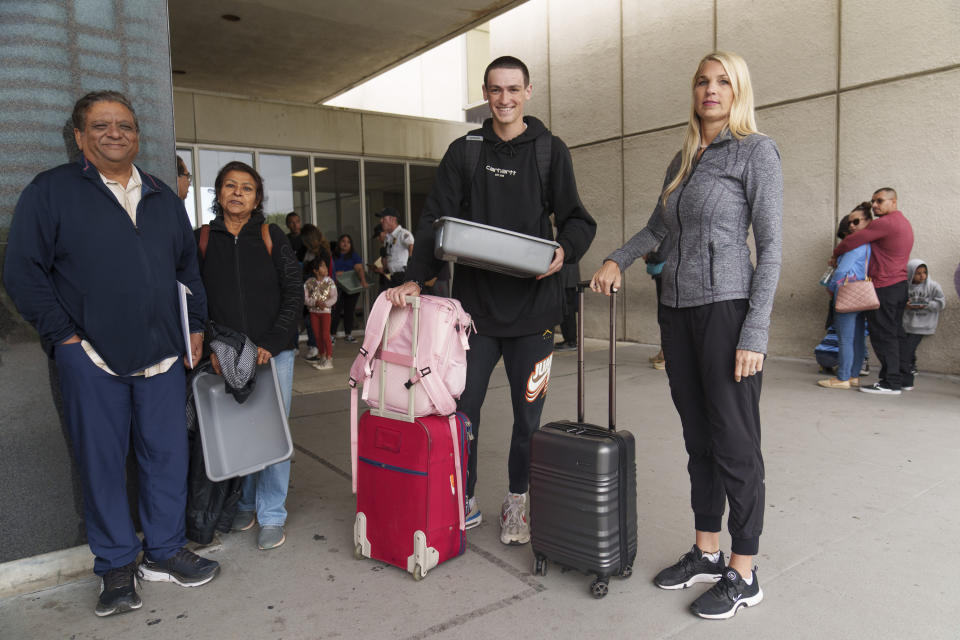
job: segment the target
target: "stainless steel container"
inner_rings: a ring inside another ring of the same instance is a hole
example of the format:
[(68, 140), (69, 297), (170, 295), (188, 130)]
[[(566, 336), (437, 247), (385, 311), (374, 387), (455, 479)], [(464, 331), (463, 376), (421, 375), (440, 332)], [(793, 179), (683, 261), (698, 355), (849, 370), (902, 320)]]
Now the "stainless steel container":
[(518, 277), (533, 277), (547, 272), (559, 243), (491, 226), (452, 217), (443, 217), (434, 222), (435, 238), (435, 256), (439, 259)]

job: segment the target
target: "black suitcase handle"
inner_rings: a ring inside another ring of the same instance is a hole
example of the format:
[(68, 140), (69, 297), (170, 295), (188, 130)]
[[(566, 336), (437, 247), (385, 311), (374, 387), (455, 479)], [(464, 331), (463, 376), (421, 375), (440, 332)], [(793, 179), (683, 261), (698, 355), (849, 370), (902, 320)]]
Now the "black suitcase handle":
[[(577, 326), (577, 366), (578, 394), (577, 412), (579, 424), (585, 423), (585, 404), (584, 400), (585, 392), (584, 341), (584, 290), (590, 286), (590, 281), (582, 281), (577, 284), (578, 307)], [(611, 432), (616, 431), (616, 306), (617, 290), (613, 289), (610, 296), (610, 328), (608, 390), (608, 425)]]

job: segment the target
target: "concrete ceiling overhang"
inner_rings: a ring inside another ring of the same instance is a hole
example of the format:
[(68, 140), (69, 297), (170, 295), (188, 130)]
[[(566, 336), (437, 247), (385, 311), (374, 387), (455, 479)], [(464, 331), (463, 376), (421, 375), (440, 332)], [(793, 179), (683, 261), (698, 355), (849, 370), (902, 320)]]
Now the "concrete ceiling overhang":
[[(168, 0), (174, 87), (267, 99), (319, 104), (526, 1), (518, 0)], [(221, 17), (227, 13), (239, 17), (240, 21), (227, 21)]]

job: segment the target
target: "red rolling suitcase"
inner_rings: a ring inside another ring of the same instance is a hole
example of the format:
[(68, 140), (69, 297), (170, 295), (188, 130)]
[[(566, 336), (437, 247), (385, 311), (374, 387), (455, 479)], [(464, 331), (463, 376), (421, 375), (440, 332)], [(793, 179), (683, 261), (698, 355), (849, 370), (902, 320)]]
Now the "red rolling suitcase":
[(531, 438), (530, 502), (531, 544), (535, 557), (534, 574), (546, 575), (548, 560), (598, 576), (589, 588), (594, 597), (601, 598), (607, 594), (610, 576), (630, 577), (637, 550), (637, 527), (635, 441), (631, 432), (616, 430), (615, 321), (616, 295), (610, 297), (609, 429), (584, 422), (583, 307), (583, 282), (578, 286), (578, 420), (553, 422), (542, 426)]
[(463, 553), (465, 549), (464, 520), (467, 452), (469, 423), (464, 415), (418, 417), (412, 422), (373, 415), (371, 410), (360, 418), (358, 435), (357, 512), (354, 528), (355, 556), (380, 560), (410, 572), (416, 580), (423, 578), (431, 568)]
[[(465, 492), (470, 433), (469, 420), (462, 414), (415, 416), (417, 384), (416, 356), (418, 347), (420, 300), (407, 298), (414, 308), (410, 340), (411, 357), (400, 366), (410, 366), (409, 379), (406, 383), (397, 376), (387, 376), (385, 364), (373, 367), (379, 377), (380, 401), (358, 420), (353, 457), (354, 482), (357, 498), (357, 511), (354, 526), (355, 558), (369, 557), (404, 569), (420, 580), (435, 566), (463, 553), (465, 549)], [(383, 397), (387, 384), (400, 386), (392, 395), (407, 399), (406, 414), (388, 409)], [(400, 359), (389, 350), (391, 338), (389, 315), (385, 320), (377, 355), (385, 361)], [(354, 392), (350, 414), (356, 412)]]

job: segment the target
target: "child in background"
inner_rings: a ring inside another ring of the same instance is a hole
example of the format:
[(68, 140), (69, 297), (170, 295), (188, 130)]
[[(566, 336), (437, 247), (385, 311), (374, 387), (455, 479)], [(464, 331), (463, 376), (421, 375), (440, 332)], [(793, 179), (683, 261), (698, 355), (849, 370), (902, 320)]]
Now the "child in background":
[(312, 366), (318, 370), (333, 369), (332, 344), (330, 334), (331, 310), (337, 299), (337, 289), (333, 279), (329, 277), (328, 258), (322, 254), (311, 259), (306, 265), (305, 270), (312, 274), (304, 283), (304, 300), (309, 312), (311, 325), (317, 344), (320, 360), (311, 362)]
[(908, 263), (908, 278), (909, 284), (908, 299), (903, 316), (903, 324), (906, 334), (905, 347), (901, 345), (901, 374), (904, 390), (912, 390), (914, 386), (914, 377), (917, 372), (916, 363), (916, 349), (925, 335), (934, 335), (938, 322), (940, 310), (945, 307), (945, 298), (941, 285), (929, 278), (927, 265), (920, 259), (911, 259)]

